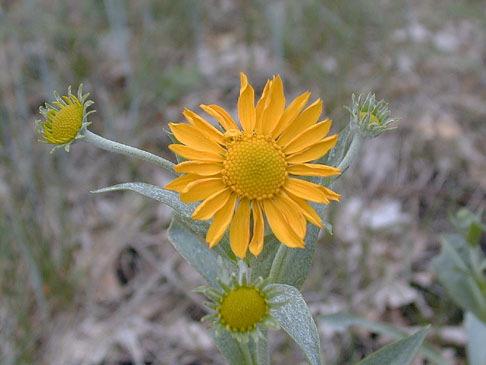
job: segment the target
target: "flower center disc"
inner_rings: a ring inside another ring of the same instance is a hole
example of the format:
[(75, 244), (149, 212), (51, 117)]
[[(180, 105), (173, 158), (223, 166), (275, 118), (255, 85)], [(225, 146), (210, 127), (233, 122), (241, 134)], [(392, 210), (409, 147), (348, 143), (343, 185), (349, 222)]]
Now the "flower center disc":
[(260, 321), (264, 319), (268, 311), (268, 307), (265, 298), (258, 289), (251, 287), (238, 287), (227, 294), (223, 299), (218, 309), (222, 324), (230, 327), (230, 329), (234, 331), (245, 332), (254, 328)]
[(83, 106), (79, 104), (71, 104), (64, 106), (57, 112), (55, 114), (52, 119), (52, 135), (56, 140), (66, 142), (70, 141), (75, 138), (82, 124), (83, 114)]
[(278, 192), (285, 181), (287, 174), (285, 156), (280, 147), (269, 137), (261, 135), (251, 135), (241, 134), (228, 143), (228, 148), (226, 158), (224, 162), (223, 179), (226, 185), (231, 187), (239, 196), (254, 199), (260, 199), (269, 198)]

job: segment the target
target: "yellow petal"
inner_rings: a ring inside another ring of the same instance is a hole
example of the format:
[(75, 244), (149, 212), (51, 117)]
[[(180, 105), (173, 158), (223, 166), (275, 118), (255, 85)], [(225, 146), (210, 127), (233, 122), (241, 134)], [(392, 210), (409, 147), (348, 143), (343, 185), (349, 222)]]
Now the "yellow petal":
[(211, 162), (219, 162), (223, 160), (222, 156), (218, 154), (209, 152), (204, 152), (194, 149), (191, 147), (181, 144), (172, 144), (168, 146), (171, 151), (182, 157), (186, 159), (193, 160), (199, 160)]
[(329, 119), (327, 119), (321, 122), (310, 126), (304, 131), (295, 137), (284, 147), (284, 151), (287, 155), (298, 152), (322, 140), (328, 133), (330, 128), (331, 122)]
[(188, 122), (195, 126), (198, 130), (210, 140), (218, 143), (224, 145), (225, 141), (222, 133), (219, 131), (206, 120), (194, 112), (188, 109), (184, 109), (183, 115), (187, 118)]
[(331, 149), (335, 146), (337, 141), (338, 135), (332, 135), (315, 144), (308, 147), (302, 151), (294, 154), (287, 157), (287, 162), (295, 164), (302, 163), (315, 160), (323, 156)]
[(231, 194), (230, 189), (226, 187), (226, 189), (219, 191), (215, 193), (210, 196), (199, 205), (194, 211), (191, 218), (198, 220), (205, 220), (209, 219), (218, 211), (219, 211), (228, 200)]
[(285, 218), (292, 229), (296, 232), (298, 236), (304, 239), (306, 232), (306, 219), (298, 208), (291, 202), (290, 202), (280, 195), (273, 200), (276, 207), (282, 214)]
[(326, 177), (339, 175), (342, 171), (338, 168), (325, 165), (317, 164), (303, 163), (305, 164), (301, 164), (293, 165), (289, 166), (287, 171), (291, 174), (295, 175), (308, 176), (315, 176)]
[(329, 200), (335, 201), (339, 201), (341, 197), (341, 195), (337, 193), (326, 187), (322, 186), (321, 188), (323, 189), (327, 196)]
[(328, 204), (329, 200), (327, 195), (322, 186), (300, 179), (288, 178), (286, 184), (284, 187), (285, 190), (303, 199), (319, 203), (323, 203)]
[(238, 111), (238, 115), (242, 128), (246, 131), (250, 132), (254, 130), (256, 119), (256, 114), (254, 102), (254, 91), (252, 87), (248, 82), (247, 76), (243, 73), (240, 73), (240, 79), (241, 83), (240, 94), (237, 104)]
[(322, 227), (322, 222), (320, 217), (312, 206), (311, 206), (304, 200), (290, 193), (286, 194), (286, 193), (282, 191), (281, 194), (285, 197), (294, 202), (299, 208), (302, 213), (307, 219), (310, 222), (318, 227)]
[(299, 114), (302, 110), (310, 97), (311, 93), (309, 92), (304, 92), (293, 100), (289, 106), (285, 110), (277, 124), (277, 125), (272, 134), (274, 138), (278, 137), (295, 119)]
[(214, 104), (208, 105), (201, 104), (200, 106), (203, 110), (214, 118), (215, 118), (218, 123), (226, 130), (235, 129), (239, 129), (236, 123), (231, 116), (225, 109), (220, 106)]
[(273, 130), (277, 127), (277, 124), (281, 118), (285, 108), (285, 99), (282, 80), (278, 74), (272, 81), (270, 89), (270, 96), (268, 105), (264, 110), (262, 120), (262, 132), (266, 135), (270, 135)]
[(222, 181), (222, 179), (218, 177), (214, 178), (201, 178), (195, 181), (188, 184), (185, 189), (181, 192), (180, 197), (183, 202), (188, 203), (197, 201), (205, 199), (217, 192), (222, 190), (226, 187)]
[(249, 245), (249, 250), (254, 256), (258, 256), (261, 252), (263, 248), (264, 242), (264, 221), (262, 211), (260, 205), (257, 201), (254, 201), (252, 206), (253, 220), (253, 235)]
[(316, 123), (318, 119), (322, 112), (323, 104), (321, 99), (318, 99), (308, 107), (300, 114), (296, 117), (294, 121), (288, 125), (288, 126), (282, 133), (277, 142), (282, 146), (284, 146), (289, 142), (296, 136), (302, 132), (310, 126)]
[(225, 232), (232, 219), (237, 197), (236, 194), (231, 194), (227, 202), (215, 215), (213, 221), (210, 226), (206, 235), (206, 240), (211, 248), (218, 244)]
[(265, 215), (272, 231), (279, 241), (289, 247), (304, 247), (304, 243), (302, 238), (298, 236), (296, 232), (292, 228), (285, 218), (281, 213), (275, 206), (272, 199), (266, 199), (262, 201)]
[(195, 126), (187, 124), (183, 124), (169, 123), (169, 127), (177, 140), (182, 143), (191, 147), (195, 149), (207, 152), (218, 153), (224, 153), (224, 150), (221, 146), (205, 137)]
[(250, 205), (248, 199), (242, 199), (239, 204), (231, 223), (230, 230), (230, 245), (232, 250), (237, 257), (241, 258), (245, 258), (248, 247), (250, 236)]
[(208, 176), (215, 175), (220, 173), (223, 167), (222, 163), (215, 162), (195, 161), (185, 161), (180, 163), (174, 167), (175, 172), (180, 173), (187, 173), (199, 175), (204, 176)]
[(181, 192), (186, 188), (188, 184), (197, 180), (201, 179), (201, 176), (190, 174), (187, 174), (180, 176), (168, 183), (165, 187), (165, 189), (175, 191), (180, 193)]
[(273, 80), (268, 80), (263, 90), (262, 95), (258, 102), (257, 101), (256, 110), (256, 121), (255, 130), (259, 133), (263, 132), (262, 131), (262, 120), (264, 109), (268, 106), (268, 102), (270, 94), (269, 92), (272, 81)]

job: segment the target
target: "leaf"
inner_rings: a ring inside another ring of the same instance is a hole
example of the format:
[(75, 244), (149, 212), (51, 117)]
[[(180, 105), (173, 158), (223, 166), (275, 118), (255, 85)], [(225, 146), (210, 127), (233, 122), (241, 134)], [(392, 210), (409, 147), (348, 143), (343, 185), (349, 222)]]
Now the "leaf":
[[(352, 326), (360, 326), (372, 332), (387, 336), (394, 340), (403, 338), (409, 335), (407, 332), (384, 323), (368, 320), (352, 314), (344, 313), (337, 313), (335, 314), (320, 316), (319, 319), (325, 322), (328, 326), (332, 326), (344, 330)], [(447, 363), (438, 350), (427, 344), (423, 344), (419, 352), (433, 364), (442, 365)]]
[(470, 312), (466, 312), (465, 317), (465, 327), (467, 334), (468, 338), (467, 347), (467, 351), (468, 363), (471, 365), (484, 365), (486, 357), (486, 323), (482, 322), (477, 318)]
[(412, 335), (387, 345), (363, 359), (356, 365), (381, 365), (385, 364), (390, 365), (408, 365), (412, 363), (424, 340), (429, 329), (429, 326)]
[(279, 293), (274, 301), (283, 304), (273, 310), (271, 314), (292, 339), (294, 340), (304, 353), (311, 365), (318, 365), (322, 364), (320, 352), (320, 343), (318, 331), (309, 309), (301, 294), (298, 289), (292, 286), (281, 284), (270, 284)]
[(207, 246), (206, 242), (186, 225), (181, 222), (176, 216), (171, 223), (168, 232), (168, 238), (180, 255), (190, 263), (193, 268), (197, 271), (213, 286), (218, 286), (217, 279), (219, 275), (220, 265), (218, 262), (216, 253)]
[(239, 365), (246, 364), (246, 361), (242, 351), (237, 340), (232, 337), (228, 332), (224, 331), (218, 331), (217, 333), (213, 331), (213, 337), (216, 345), (220, 351), (228, 361), (230, 365)]
[(92, 193), (100, 193), (126, 190), (130, 190), (163, 203), (171, 207), (180, 215), (187, 218), (190, 217), (194, 209), (193, 206), (182, 203), (179, 198), (177, 193), (146, 183), (136, 182), (131, 182), (129, 183), (123, 183), (92, 191)]
[(256, 344), (252, 340), (250, 349), (254, 351), (255, 356), (256, 360), (256, 364), (261, 365), (270, 365), (270, 353), (268, 347), (268, 337), (266, 329), (265, 331), (264, 329), (263, 334), (264, 338), (260, 338)]
[[(437, 272), (440, 283), (444, 286), (451, 299), (462, 308), (471, 312), (482, 321), (486, 321), (486, 297), (478, 283), (474, 278), (471, 270), (472, 264), (470, 260), (469, 248), (467, 244), (460, 235), (445, 235), (442, 239), (442, 247), (440, 255), (436, 256), (432, 263), (433, 270)], [(477, 248), (477, 254), (481, 254)]]

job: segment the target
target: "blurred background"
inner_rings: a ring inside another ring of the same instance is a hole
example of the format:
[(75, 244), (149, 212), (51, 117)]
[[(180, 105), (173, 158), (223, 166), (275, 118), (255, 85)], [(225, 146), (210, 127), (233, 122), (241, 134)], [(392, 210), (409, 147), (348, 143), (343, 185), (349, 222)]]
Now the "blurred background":
[[(429, 339), (452, 364), (465, 364), (462, 312), (447, 297), (430, 269), (430, 260), (439, 250), (439, 234), (451, 231), (448, 216), (462, 206), (475, 211), (485, 206), (486, 193), (486, 4), (484, 0), (303, 0), (299, 1), (229, 0), (96, 0), (74, 1), (48, 0), (0, 0), (0, 364), (179, 364), (183, 365), (224, 364), (200, 318), (205, 314), (201, 297), (190, 290), (204, 282), (176, 253), (165, 237), (171, 213), (166, 207), (128, 192), (94, 196), (88, 191), (120, 182), (141, 181), (163, 186), (170, 177), (153, 165), (106, 153), (84, 143), (75, 144), (69, 154), (62, 151), (49, 155), (50, 147), (36, 142), (33, 125), (40, 104), (51, 99), (53, 89), (62, 92), (83, 82), (96, 103), (91, 129), (103, 136), (145, 149), (173, 160), (167, 149), (167, 122), (180, 120), (183, 107), (197, 108), (200, 103), (219, 103), (234, 112), (239, 88), (239, 71), (246, 71), (259, 94), (266, 79), (279, 72), (283, 77), (289, 98), (308, 89), (325, 100), (327, 115), (334, 119), (337, 132), (350, 118), (343, 106), (350, 103), (352, 93), (372, 90), (390, 102), (393, 115), (400, 120), (399, 128), (367, 143), (338, 190), (344, 198), (330, 210), (335, 236), (323, 235), (312, 272), (303, 290), (321, 332), (322, 348), (330, 364), (350, 364), (390, 340), (359, 328), (343, 331), (321, 322), (322, 316), (343, 310), (399, 327), (433, 324)], [(304, 364), (303, 356), (282, 331), (271, 333), (274, 364)]]

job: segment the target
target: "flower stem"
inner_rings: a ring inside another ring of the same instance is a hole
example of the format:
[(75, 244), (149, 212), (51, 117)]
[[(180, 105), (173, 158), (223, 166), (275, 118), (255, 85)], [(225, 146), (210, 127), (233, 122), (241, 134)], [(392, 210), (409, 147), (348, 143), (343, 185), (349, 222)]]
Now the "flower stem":
[(282, 244), (279, 247), (272, 263), (269, 276), (270, 282), (274, 283), (277, 278), (280, 274), (283, 267), (285, 263), (285, 259), (288, 251), (287, 247)]
[(355, 132), (350, 146), (344, 157), (338, 166), (342, 173), (349, 167), (358, 154), (361, 149), (362, 144), (363, 142), (363, 138), (360, 134)]
[(98, 147), (107, 151), (117, 153), (147, 161), (154, 164), (159, 166), (171, 172), (174, 172), (174, 164), (171, 162), (163, 158), (150, 153), (146, 151), (109, 140), (87, 130), (86, 129), (83, 140), (91, 143)]

